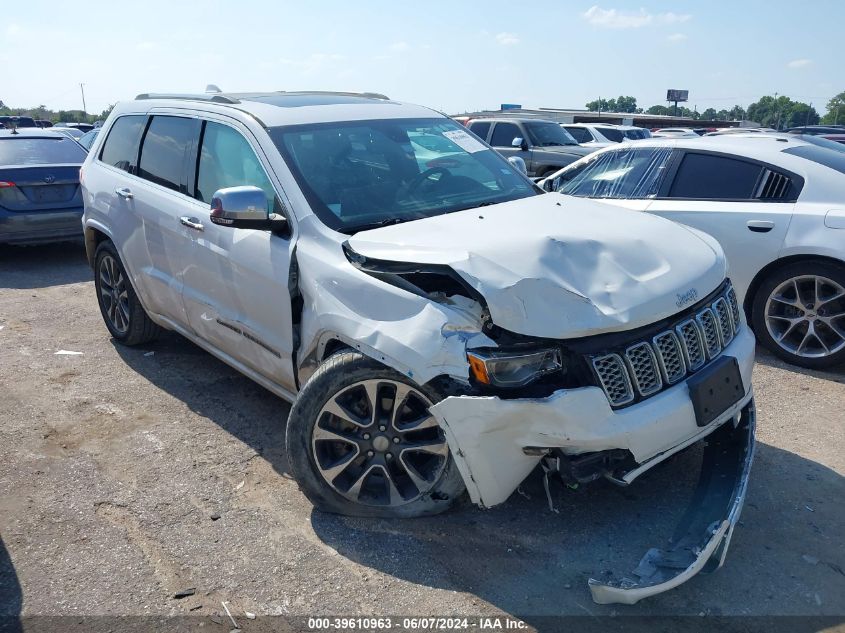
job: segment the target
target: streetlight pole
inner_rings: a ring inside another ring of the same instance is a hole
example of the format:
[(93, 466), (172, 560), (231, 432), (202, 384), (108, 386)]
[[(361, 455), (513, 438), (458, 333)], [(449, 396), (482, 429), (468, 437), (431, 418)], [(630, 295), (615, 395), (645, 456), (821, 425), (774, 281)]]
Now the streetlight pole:
[(78, 84), (80, 87), (83, 105), (83, 114), (87, 114), (87, 107), (86, 107), (83, 83)]

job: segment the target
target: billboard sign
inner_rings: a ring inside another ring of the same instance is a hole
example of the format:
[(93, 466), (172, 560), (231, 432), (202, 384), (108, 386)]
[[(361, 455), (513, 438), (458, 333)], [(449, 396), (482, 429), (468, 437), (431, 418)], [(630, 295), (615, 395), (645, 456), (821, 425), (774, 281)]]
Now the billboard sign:
[(667, 94), (666, 100), (670, 102), (684, 102), (688, 101), (688, 96), (689, 90), (668, 89)]

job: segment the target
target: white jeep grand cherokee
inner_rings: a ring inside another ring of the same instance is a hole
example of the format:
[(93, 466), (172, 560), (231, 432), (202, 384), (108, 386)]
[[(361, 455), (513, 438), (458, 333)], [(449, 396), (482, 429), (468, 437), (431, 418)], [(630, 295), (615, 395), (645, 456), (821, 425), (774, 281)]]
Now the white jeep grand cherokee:
[(128, 346), (149, 342), (164, 328), (177, 331), (293, 405), (287, 425), (287, 449), (292, 473), (313, 504), (335, 513), (404, 518), (443, 511), (465, 493), (483, 508), (503, 502), (537, 465), (571, 483), (606, 478), (622, 486), (681, 449), (707, 437), (700, 489), (668, 549), (651, 549), (630, 575), (590, 582), (595, 601), (631, 603), (679, 584), (703, 568), (721, 564), (742, 505), (753, 452), (754, 412), (751, 384), (754, 340), (737, 305), (719, 245), (705, 234), (669, 221), (578, 199), (547, 195), (470, 132), (440, 113), (372, 94), (276, 93), (141, 96), (114, 109), (83, 165), (84, 229), (100, 307), (111, 336)]

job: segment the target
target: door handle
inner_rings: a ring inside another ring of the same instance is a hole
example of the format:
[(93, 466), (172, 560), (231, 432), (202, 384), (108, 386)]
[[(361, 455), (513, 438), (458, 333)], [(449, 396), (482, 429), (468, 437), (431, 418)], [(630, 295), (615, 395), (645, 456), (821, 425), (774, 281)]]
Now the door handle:
[(753, 232), (763, 233), (771, 231), (774, 228), (775, 224), (773, 221), (761, 220), (750, 220), (747, 223), (747, 228)]
[(134, 195), (129, 188), (125, 187), (115, 189), (115, 193), (122, 198), (127, 199), (133, 199)]
[(199, 222), (198, 218), (185, 216), (181, 216), (180, 219), (180, 223), (186, 226), (195, 230), (201, 231), (204, 229), (203, 224)]

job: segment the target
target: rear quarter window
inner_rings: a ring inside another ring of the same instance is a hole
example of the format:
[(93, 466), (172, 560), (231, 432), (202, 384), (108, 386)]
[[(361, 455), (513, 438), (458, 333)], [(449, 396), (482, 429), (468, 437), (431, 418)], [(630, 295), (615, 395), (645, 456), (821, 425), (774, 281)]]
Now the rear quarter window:
[(138, 145), (143, 126), (147, 115), (127, 115), (117, 119), (109, 131), (99, 157), (102, 162), (134, 174), (137, 165)]
[(11, 137), (0, 139), (0, 165), (32, 165), (55, 164), (81, 164), (85, 159), (86, 153), (76, 142), (66, 137), (53, 138), (49, 137), (38, 138), (28, 137), (17, 138)]
[(469, 126), (470, 131), (477, 135), (477, 136), (483, 140), (486, 140), (491, 124), (488, 122), (474, 122)]

